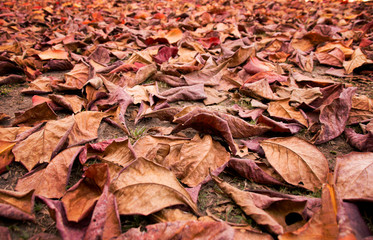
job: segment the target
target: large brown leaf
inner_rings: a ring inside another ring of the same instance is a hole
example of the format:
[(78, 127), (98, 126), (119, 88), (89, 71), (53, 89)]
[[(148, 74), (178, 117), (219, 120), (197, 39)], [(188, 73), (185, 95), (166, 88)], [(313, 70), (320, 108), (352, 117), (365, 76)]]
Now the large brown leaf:
[(352, 199), (359, 200), (366, 199), (373, 200), (373, 189), (371, 185), (367, 184), (372, 175), (373, 167), (373, 152), (366, 152), (362, 153), (356, 152), (351, 152), (349, 154), (337, 157), (337, 162), (334, 175), (335, 179), (336, 190), (342, 199)]
[(117, 238), (118, 240), (133, 239), (145, 240), (146, 239), (162, 240), (183, 239), (210, 239), (233, 240), (235, 235), (234, 229), (224, 222), (202, 221), (178, 221), (176, 222), (164, 223), (160, 223), (152, 225), (146, 226), (146, 231), (142, 231), (138, 228), (134, 228), (121, 235)]
[(167, 102), (184, 101), (193, 101), (202, 100), (207, 98), (206, 94), (204, 90), (204, 85), (202, 84), (196, 84), (196, 85), (180, 87), (173, 88), (162, 92), (160, 95), (163, 97), (167, 98)]
[(32, 190), (27, 192), (18, 192), (0, 189), (0, 216), (3, 217), (16, 220), (34, 220), (33, 211), (34, 199), (34, 195)]
[(264, 150), (267, 159), (274, 169), (283, 177), (285, 181), (293, 185), (299, 186), (314, 191), (321, 188), (322, 185), (326, 180), (329, 169), (327, 160), (323, 154), (313, 145), (297, 137), (285, 137), (283, 138), (274, 138), (265, 140), (261, 142), (261, 146)]
[(52, 77), (48, 77), (40, 76), (38, 78), (30, 83), (28, 88), (22, 90), (21, 92), (25, 94), (43, 94), (53, 92), (51, 85), (51, 81), (54, 79)]
[(92, 140), (96, 139), (98, 135), (98, 132), (97, 132), (101, 122), (104, 117), (107, 117), (111, 114), (101, 112), (91, 111), (86, 111), (77, 114), (73, 116), (74, 120), (75, 121), (70, 134), (69, 135), (69, 146), (73, 146), (79, 144), (83, 144)]
[(76, 95), (62, 95), (52, 94), (48, 96), (53, 102), (63, 107), (68, 110), (72, 111), (73, 113), (77, 113), (81, 111), (82, 108), (85, 104), (85, 100), (82, 98)]
[[(113, 181), (110, 188), (118, 200), (118, 209), (120, 214), (128, 215), (137, 214), (148, 215), (167, 207), (175, 205), (184, 204), (188, 205), (194, 212), (198, 214), (198, 210), (197, 207), (189, 195), (177, 180), (174, 174), (167, 169), (143, 158), (138, 158), (135, 162), (122, 171), (118, 178)], [(141, 199), (137, 197), (141, 195)]]
[(31, 172), (25, 176), (19, 179), (15, 188), (18, 191), (29, 191), (33, 189), (35, 190), (35, 194), (41, 196), (48, 198), (59, 198), (63, 196), (66, 191), (66, 186), (68, 182), (68, 178), (73, 163), (75, 159), (81, 151), (82, 147), (78, 146), (64, 150), (51, 160), (47, 167), (42, 169), (37, 169)]
[(264, 99), (271, 100), (281, 100), (281, 97), (274, 93), (269, 84), (268, 80), (267, 79), (263, 79), (252, 83), (246, 83), (241, 87), (241, 91), (247, 95), (256, 98), (260, 100)]
[(213, 140), (210, 135), (206, 135), (201, 139), (197, 133), (194, 138), (190, 142), (183, 144), (177, 154), (177, 157), (172, 156), (166, 158), (163, 164), (164, 165), (174, 172), (177, 177), (185, 184), (191, 187), (194, 187), (200, 184), (209, 174), (209, 170), (213, 171), (215, 170), (229, 161), (230, 155), (221, 144)]
[(84, 63), (79, 63), (74, 66), (74, 67), (70, 72), (66, 73), (65, 74), (65, 82), (63, 83), (58, 83), (54, 86), (52, 87), (54, 88), (61, 91), (62, 90), (79, 90), (83, 88), (83, 87), (89, 79), (93, 77), (90, 72), (90, 66)]
[(27, 125), (32, 126), (38, 124), (38, 123), (50, 120), (54, 120), (58, 119), (56, 114), (49, 105), (49, 104), (45, 102), (34, 106), (22, 113), (17, 113), (13, 122), (13, 126), (22, 125)]
[(57, 153), (56, 151), (65, 143), (67, 139), (67, 135), (69, 131), (74, 125), (74, 121), (73, 117), (68, 117), (63, 119), (50, 121), (47, 123), (43, 129), (32, 134), (29, 137), (22, 141), (17, 143), (14, 147), (12, 151), (15, 157), (15, 161), (20, 162), (30, 171), (33, 167), (39, 163), (50, 162), (51, 158)]
[(373, 151), (373, 132), (369, 130), (367, 134), (360, 134), (356, 133), (353, 129), (349, 128), (346, 128), (344, 133), (347, 141), (350, 145), (361, 151), (366, 152), (368, 151), (371, 152)]

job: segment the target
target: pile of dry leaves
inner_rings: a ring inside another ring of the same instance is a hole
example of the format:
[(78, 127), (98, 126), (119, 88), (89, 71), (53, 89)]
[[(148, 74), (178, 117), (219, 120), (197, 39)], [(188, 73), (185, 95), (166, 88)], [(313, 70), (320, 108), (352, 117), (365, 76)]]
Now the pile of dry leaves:
[[(373, 5), (369, 3), (309, 2), (298, 0), (258, 1), (208, 0), (158, 1), (102, 0), (80, 1), (13, 1), (0, 2), (0, 85), (11, 84), (22, 92), (22, 101), (33, 103), (26, 111), (15, 112), (11, 109), (1, 112), (0, 145), (0, 236), (4, 239), (18, 237), (17, 222), (40, 222), (38, 208), (45, 206), (44, 214), (53, 219), (52, 228), (40, 228), (27, 234), (34, 239), (325, 239), (363, 239), (371, 235), (360, 208), (373, 201), (373, 187), (369, 182), (373, 174), (373, 93), (359, 88), (359, 83), (371, 84), (373, 71)], [(345, 152), (336, 152), (336, 161), (318, 149), (336, 139), (350, 145)], [(203, 206), (206, 187), (227, 197), (214, 207)], [(99, 129), (103, 124), (115, 126), (116, 137), (103, 137)], [(221, 216), (233, 210), (243, 220), (233, 222)], [(146, 219), (146, 224), (125, 225), (131, 219)], [(6, 96), (1, 96), (3, 108), (8, 105)], [(230, 181), (236, 175), (239, 183)], [(17, 167), (22, 176), (15, 174)], [(288, 189), (287, 194), (278, 189)]]

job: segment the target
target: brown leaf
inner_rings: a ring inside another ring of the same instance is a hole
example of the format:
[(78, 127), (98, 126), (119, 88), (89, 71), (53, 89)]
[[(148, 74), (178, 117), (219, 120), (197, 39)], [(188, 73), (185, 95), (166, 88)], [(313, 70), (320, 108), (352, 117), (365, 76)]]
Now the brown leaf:
[(276, 68), (272, 63), (268, 62), (260, 61), (258, 58), (254, 56), (255, 57), (250, 57), (249, 60), (245, 66), (243, 67), (246, 72), (253, 75), (260, 72), (273, 71), (277, 70), (276, 69)]
[(350, 110), (352, 106), (351, 100), (356, 90), (356, 88), (351, 87), (344, 90), (340, 93), (339, 97), (335, 99), (330, 103), (326, 105), (321, 106), (319, 120), (321, 124), (321, 128), (319, 132), (315, 135), (313, 139), (316, 144), (324, 143), (339, 136), (344, 131), (346, 124), (347, 126), (347, 121), (349, 117)]
[(44, 128), (32, 134), (23, 141), (17, 143), (14, 147), (12, 151), (15, 157), (15, 161), (20, 162), (30, 171), (31, 169), (39, 163), (50, 162), (51, 158), (55, 155), (57, 150), (66, 142), (67, 135), (74, 124), (74, 120), (71, 116), (60, 120), (55, 120), (47, 122)]
[(0, 139), (0, 174), (4, 172), (5, 171), (7, 166), (13, 161), (14, 157), (12, 153), (11, 152), (12, 149), (15, 144), (14, 142), (1, 141)]
[(263, 79), (252, 83), (246, 83), (242, 85), (241, 90), (244, 94), (255, 98), (261, 100), (261, 99), (276, 100), (281, 100), (281, 99), (278, 95), (273, 92), (271, 88), (267, 79)]
[(349, 128), (346, 128), (344, 132), (345, 134), (346, 139), (349, 144), (359, 150), (365, 152), (370, 151), (368, 152), (373, 152), (373, 134), (370, 130), (367, 134), (360, 134), (356, 133), (353, 129)]
[(91, 111), (86, 111), (77, 114), (73, 116), (74, 120), (75, 121), (70, 134), (69, 135), (68, 140), (69, 138), (69, 146), (71, 146), (79, 144), (83, 144), (87, 142), (91, 141), (97, 138), (98, 134), (98, 129), (101, 122), (104, 117), (108, 117), (110, 115), (107, 113)]
[(152, 225), (147, 225), (145, 233), (138, 228), (134, 228), (121, 235), (117, 238), (118, 240), (125, 239), (137, 239), (141, 240), (150, 239), (158, 240), (163, 239), (163, 240), (182, 239), (216, 239), (233, 240), (235, 236), (234, 229), (224, 222), (218, 222), (202, 221), (179, 221), (175, 222), (165, 223), (160, 223)]
[(153, 152), (157, 147), (157, 145), (168, 145), (170, 146), (181, 145), (189, 142), (189, 140), (190, 139), (171, 136), (166, 136), (149, 135), (142, 137), (138, 140), (136, 142), (133, 147), (137, 157), (146, 157), (155, 154), (150, 152)]
[(307, 224), (295, 231), (286, 233), (278, 237), (280, 240), (307, 239), (319, 239), (332, 240), (337, 239), (339, 231), (336, 217), (337, 213), (337, 203), (334, 188), (328, 184), (323, 185), (322, 198), (322, 205), (320, 211), (315, 214)]
[(101, 46), (99, 46), (93, 51), (89, 57), (89, 58), (94, 60), (96, 62), (102, 64), (108, 64), (110, 61), (110, 51), (105, 48)]
[(48, 96), (52, 101), (68, 110), (73, 111), (71, 112), (76, 113), (80, 112), (85, 103), (85, 100), (82, 98), (76, 95), (63, 95), (51, 94)]
[(373, 191), (371, 185), (366, 183), (370, 181), (369, 180), (371, 175), (373, 163), (373, 153), (369, 152), (360, 153), (358, 152), (351, 152), (349, 154), (337, 157), (337, 162), (334, 175), (336, 189), (341, 199), (347, 199), (362, 200), (366, 199), (371, 200), (373, 199)]
[(301, 84), (307, 85), (305, 84), (307, 84), (314, 87), (323, 87), (335, 84), (335, 82), (331, 80), (327, 79), (316, 78), (310, 77), (307, 76), (297, 72), (293, 72), (291, 75), (295, 80)]
[[(189, 195), (177, 180), (172, 172), (161, 166), (142, 158), (138, 158), (136, 161), (122, 171), (118, 178), (113, 181), (110, 188), (111, 192), (115, 195), (118, 201), (118, 209), (120, 214), (128, 215), (135, 214), (148, 215), (167, 207), (175, 205), (184, 204), (188, 205), (193, 211), (198, 214), (198, 210), (197, 207)], [(141, 195), (141, 199), (137, 197)]]
[(292, 119), (296, 120), (303, 125), (307, 127), (308, 127), (308, 123), (300, 111), (297, 110), (293, 107), (289, 105), (289, 100), (283, 100), (279, 101), (273, 101), (269, 103), (267, 110), (271, 117), (278, 117), (288, 119)]
[(337, 67), (343, 67), (343, 63), (345, 59), (345, 55), (344, 54), (339, 48), (335, 48), (335, 49), (329, 52), (324, 52), (316, 53), (316, 57), (321, 64), (324, 64)]
[(197, 220), (197, 217), (191, 213), (183, 211), (179, 209), (171, 209), (165, 208), (167, 209), (163, 209), (160, 211), (151, 215), (151, 217), (155, 219), (157, 221), (155, 222), (162, 223), (180, 221), (190, 221)]
[(328, 172), (328, 162), (324, 155), (313, 145), (297, 137), (286, 137), (282, 138), (274, 138), (265, 140), (261, 142), (261, 147), (264, 149), (267, 159), (271, 165), (284, 179), (288, 183), (314, 191), (320, 188), (326, 180)]
[(238, 205), (239, 205), (244, 212), (260, 225), (264, 225), (267, 228), (272, 232), (276, 234), (282, 234), (284, 231), (283, 227), (271, 216), (262, 209), (256, 206), (250, 192), (242, 191), (234, 187), (223, 181), (218, 177), (212, 176), (213, 179), (218, 185), (222, 190), (225, 193)]
[(353, 53), (350, 61), (345, 61), (343, 62), (343, 66), (345, 69), (346, 74), (348, 74), (352, 73), (354, 69), (359, 67), (368, 62), (369, 61), (365, 55), (361, 50), (360, 48), (357, 48)]
[(0, 78), (0, 86), (7, 84), (11, 84), (24, 83), (26, 81), (25, 78), (25, 77), (18, 75), (10, 74), (12, 75), (1, 77)]
[(68, 59), (68, 53), (66, 51), (62, 50), (60, 50), (49, 48), (49, 49), (38, 54), (41, 60), (57, 59), (66, 60)]
[(177, 43), (178, 41), (182, 39), (183, 33), (179, 28), (174, 28), (170, 30), (165, 36), (165, 37), (171, 45), (172, 44)]
[(80, 146), (67, 149), (63, 151), (53, 158), (46, 168), (41, 169), (37, 169), (31, 172), (18, 180), (17, 184), (15, 188), (18, 191), (29, 191), (34, 189), (36, 195), (42, 196), (48, 198), (61, 198), (66, 191), (66, 186), (68, 182), (68, 177), (70, 173), (72, 165), (75, 159), (81, 151), (82, 147)]
[(90, 73), (90, 68), (87, 64), (83, 63), (79, 63), (74, 66), (74, 67), (70, 72), (66, 73), (65, 74), (65, 82), (61, 83), (57, 83), (57, 84), (53, 86), (53, 88), (60, 91), (69, 90), (81, 90), (88, 80), (92, 77)]
[(142, 83), (152, 76), (157, 72), (157, 68), (155, 64), (150, 64), (140, 68), (139, 69), (137, 72), (133, 82), (130, 83), (126, 86), (130, 87), (134, 87), (134, 86)]
[(202, 84), (196, 84), (196, 85), (180, 87), (171, 88), (171, 89), (164, 91), (160, 93), (161, 96), (167, 98), (167, 102), (186, 101), (193, 101), (202, 100), (207, 98), (206, 94), (204, 90), (204, 85)]
[(50, 77), (39, 76), (38, 78), (30, 83), (28, 88), (22, 90), (21, 92), (24, 94), (42, 94), (49, 93), (53, 92), (51, 85), (51, 81), (54, 79)]
[(34, 195), (32, 190), (28, 192), (18, 192), (0, 189), (0, 216), (10, 219), (19, 220), (34, 220), (33, 212), (34, 200)]
[(232, 158), (229, 160), (228, 167), (229, 167), (233, 169), (241, 176), (252, 181), (257, 182), (255, 183), (274, 185), (283, 185), (283, 183), (276, 179), (271, 176), (261, 169), (253, 160), (249, 159), (244, 159)]
[(108, 168), (106, 164), (93, 164), (87, 169), (85, 173), (85, 177), (78, 182), (72, 187), (68, 190), (61, 200), (66, 211), (66, 216), (69, 221), (78, 222), (84, 219), (90, 213), (94, 206), (94, 205), (101, 195), (105, 184), (108, 184)]
[(225, 59), (229, 59), (227, 58), (229, 57), (230, 61), (229, 60), (228, 66), (229, 68), (238, 66), (245, 62), (248, 58), (254, 56), (255, 54), (255, 48), (251, 47), (241, 47), (232, 55), (231, 56), (225, 56)]
[(209, 87), (205, 87), (204, 90), (206, 94), (206, 99), (203, 100), (203, 103), (206, 105), (218, 104), (226, 100), (228, 97), (226, 93), (218, 91), (213, 88)]
[(212, 58), (209, 58), (206, 62), (204, 67), (201, 70), (192, 72), (187, 74), (183, 75), (183, 77), (188, 85), (203, 84), (205, 85), (203, 86), (214, 86), (219, 85), (219, 83), (221, 79), (223, 74), (223, 71), (227, 66), (229, 62), (230, 61), (226, 61), (222, 63), (217, 65)]
[(38, 123), (50, 120), (54, 120), (58, 119), (56, 114), (51, 108), (48, 103), (45, 102), (34, 106), (22, 113), (16, 113), (15, 119), (14, 120), (12, 124), (14, 126), (22, 124), (22, 125), (31, 126), (38, 124)]
[(191, 187), (194, 187), (198, 185), (209, 175), (209, 171), (213, 171), (215, 170), (229, 161), (230, 156), (223, 146), (222, 146), (217, 142), (212, 140), (211, 136), (206, 135), (201, 139), (197, 133), (194, 138), (189, 142), (183, 144), (178, 152), (178, 158), (170, 157), (171, 158), (166, 157), (162, 165), (169, 168), (183, 183)]

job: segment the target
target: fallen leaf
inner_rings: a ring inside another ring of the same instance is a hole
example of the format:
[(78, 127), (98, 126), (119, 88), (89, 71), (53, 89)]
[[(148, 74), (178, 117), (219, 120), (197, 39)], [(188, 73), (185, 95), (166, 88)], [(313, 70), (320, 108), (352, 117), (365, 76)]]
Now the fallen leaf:
[(177, 43), (178, 41), (182, 39), (183, 33), (179, 28), (175, 28), (173, 29), (172, 29), (167, 33), (165, 37), (171, 45), (172, 44)]
[(58, 59), (67, 60), (68, 58), (68, 52), (61, 50), (49, 48), (49, 49), (38, 54), (41, 60)]
[(55, 103), (63, 107), (68, 110), (73, 111), (71, 112), (76, 113), (80, 112), (85, 103), (85, 100), (82, 98), (76, 95), (64, 95), (50, 94), (48, 97)]
[(247, 83), (243, 84), (240, 90), (246, 95), (250, 96), (259, 100), (265, 99), (272, 100), (281, 100), (281, 98), (275, 93), (274, 93), (269, 84), (268, 80), (265, 77), (264, 79), (251, 83)]
[(224, 222), (218, 222), (202, 221), (175, 221), (177, 222), (164, 223), (160, 223), (152, 225), (147, 226), (145, 233), (138, 228), (134, 228), (121, 235), (117, 238), (118, 240), (125, 239), (157, 239), (171, 240), (172, 239), (220, 239), (233, 240), (235, 234), (234, 229)]
[(334, 173), (334, 178), (336, 189), (341, 199), (360, 200), (369, 200), (373, 199), (373, 192), (371, 186), (368, 184), (366, 184), (371, 174), (372, 170), (372, 159), (373, 153), (369, 152), (359, 153), (361, 152), (351, 152), (349, 154), (337, 157), (337, 162)]
[(353, 72), (353, 70), (361, 66), (369, 61), (365, 55), (361, 50), (360, 48), (357, 48), (353, 53), (350, 61), (345, 61), (343, 62), (343, 66), (345, 69), (346, 74), (349, 74)]
[[(167, 207), (181, 204), (189, 206), (198, 215), (198, 211), (197, 207), (189, 195), (177, 180), (173, 173), (165, 168), (159, 165), (142, 158), (138, 158), (137, 160), (121, 172), (117, 179), (112, 182), (110, 188), (111, 192), (116, 196), (118, 203), (118, 209), (120, 214), (127, 215), (137, 214), (148, 215)], [(140, 200), (137, 196), (142, 196)]]
[(53, 92), (51, 85), (51, 81), (54, 79), (50, 77), (46, 77), (40, 76), (38, 78), (30, 83), (28, 88), (22, 90), (21, 92), (24, 94), (42, 94), (49, 93)]
[(24, 77), (23, 76), (11, 74), (12, 75), (1, 77), (0, 78), (0, 86), (7, 84), (11, 84), (24, 83), (26, 81)]
[(73, 162), (81, 151), (83, 147), (79, 146), (64, 150), (51, 160), (51, 162), (45, 168), (41, 169), (36, 169), (28, 174), (19, 179), (15, 188), (17, 191), (24, 192), (32, 190), (35, 190), (35, 195), (42, 196), (48, 198), (61, 198), (66, 191), (66, 187), (69, 180), (68, 177), (70, 174)]
[(308, 127), (308, 123), (300, 111), (297, 110), (293, 107), (289, 105), (289, 100), (283, 100), (279, 101), (273, 101), (269, 103), (267, 110), (271, 117), (279, 117), (287, 119), (292, 119), (296, 120), (303, 125), (307, 127)]
[(17, 113), (15, 114), (15, 118), (12, 124), (14, 126), (21, 125), (32, 126), (37, 124), (41, 122), (44, 122), (50, 120), (54, 120), (58, 119), (56, 114), (51, 108), (47, 102), (45, 102), (34, 106), (22, 113)]
[(288, 232), (278, 237), (280, 240), (303, 239), (320, 239), (331, 240), (337, 239), (339, 231), (337, 221), (337, 202), (334, 189), (332, 185), (326, 184), (323, 186), (322, 197), (322, 205), (320, 211), (315, 214), (310, 220), (307, 224), (297, 230), (292, 232)]
[(0, 189), (0, 216), (5, 218), (17, 220), (33, 220), (36, 218), (33, 216), (34, 196), (33, 191), (25, 192), (18, 192), (7, 190)]
[(347, 142), (348, 143), (355, 148), (361, 151), (366, 152), (372, 152), (373, 150), (373, 134), (370, 130), (367, 134), (360, 134), (356, 133), (353, 129), (349, 128), (346, 128), (345, 131), (344, 131)]
[(344, 54), (339, 48), (335, 48), (335, 49), (329, 52), (325, 52), (315, 53), (316, 57), (321, 64), (324, 64), (337, 67), (343, 67), (343, 63), (345, 59), (345, 55)]
[(168, 47), (166, 46), (159, 49), (157, 55), (153, 57), (154, 61), (159, 64), (161, 64), (168, 61), (170, 57), (175, 58), (178, 52), (178, 48), (174, 47)]
[(15, 162), (21, 162), (26, 168), (29, 171), (35, 166), (39, 163), (50, 162), (51, 158), (55, 155), (65, 142), (67, 137), (68, 131), (73, 127), (74, 121), (72, 117), (68, 117), (60, 120), (53, 120), (47, 122), (44, 128), (32, 134), (24, 140), (18, 143), (14, 146), (12, 151), (15, 157)]
[(110, 51), (103, 47), (99, 46), (93, 51), (89, 57), (89, 58), (94, 60), (96, 62), (102, 64), (108, 64), (110, 61)]
[(12, 142), (0, 141), (0, 174), (4, 172), (9, 164), (13, 161), (14, 157), (12, 153), (11, 152), (12, 148), (16, 144)]
[(206, 135), (201, 139), (197, 133), (194, 138), (189, 142), (183, 144), (179, 150), (177, 158), (171, 157), (170, 158), (166, 157), (162, 165), (169, 168), (176, 176), (183, 183), (190, 187), (194, 187), (198, 185), (209, 175), (209, 171), (213, 171), (215, 170), (229, 161), (229, 154), (221, 144), (213, 140), (210, 135)]
[(65, 74), (64, 80), (66, 80), (62, 83), (56, 83), (58, 84), (52, 86), (52, 89), (53, 88), (60, 91), (73, 90), (81, 90), (88, 80), (93, 77), (90, 72), (90, 68), (87, 64), (83, 63), (79, 63), (74, 66), (74, 67), (70, 72), (66, 73)]
[(184, 101), (193, 101), (202, 100), (207, 98), (206, 94), (204, 90), (204, 85), (202, 84), (196, 84), (196, 85), (181, 87), (172, 88), (168, 90), (164, 91), (160, 93), (161, 96), (167, 98), (167, 102)]
[(249, 60), (245, 66), (243, 67), (246, 72), (253, 75), (260, 72), (265, 72), (270, 71), (268, 72), (274, 71), (276, 70), (275, 66), (271, 63), (269, 62), (265, 62), (260, 60), (256, 57), (250, 57)]
[(297, 137), (286, 137), (282, 138), (275, 138), (264, 140), (260, 144), (264, 151), (267, 159), (271, 165), (283, 178), (287, 182), (293, 185), (305, 188), (314, 191), (321, 188), (322, 185), (326, 180), (329, 169), (327, 160), (323, 154), (313, 145)]

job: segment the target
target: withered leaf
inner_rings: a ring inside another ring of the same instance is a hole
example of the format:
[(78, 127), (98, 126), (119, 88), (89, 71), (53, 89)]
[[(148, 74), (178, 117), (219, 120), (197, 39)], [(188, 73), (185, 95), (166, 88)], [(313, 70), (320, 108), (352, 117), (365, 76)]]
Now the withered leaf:
[(68, 182), (68, 177), (70, 173), (73, 162), (78, 155), (81, 151), (83, 147), (75, 147), (64, 150), (55, 157), (51, 161), (46, 168), (41, 169), (37, 169), (31, 172), (25, 176), (19, 179), (15, 188), (18, 191), (29, 191), (34, 189), (36, 195), (41, 196), (48, 198), (59, 198), (63, 196), (66, 190), (66, 186)]
[(373, 192), (372, 188), (370, 184), (366, 184), (372, 173), (373, 167), (372, 161), (373, 152), (366, 152), (362, 153), (358, 152), (351, 152), (349, 154), (337, 157), (337, 162), (334, 175), (335, 181), (336, 190), (342, 199), (352, 199), (356, 200), (373, 199)]
[(167, 98), (167, 102), (184, 101), (193, 101), (202, 100), (207, 98), (206, 94), (204, 90), (204, 85), (202, 84), (196, 84), (196, 85), (180, 87), (172, 88), (168, 90), (161, 92), (160, 95)]
[[(194, 212), (198, 214), (198, 210), (197, 207), (189, 195), (177, 180), (173, 173), (165, 168), (141, 157), (121, 172), (117, 179), (112, 182), (110, 188), (111, 192), (116, 196), (118, 203), (118, 209), (120, 214), (128, 215), (135, 214), (148, 215), (170, 206), (182, 204), (188, 205)], [(137, 196), (142, 196), (140, 200)]]
[(220, 239), (233, 240), (235, 235), (234, 229), (224, 222), (204, 221), (178, 221), (174, 222), (166, 223), (161, 223), (150, 225), (146, 227), (146, 232), (140, 231), (140, 228), (134, 228), (121, 235), (117, 238), (118, 240), (125, 239), (162, 239), (166, 240), (179, 239)]
[(9, 164), (12, 162), (14, 157), (12, 153), (11, 152), (12, 149), (15, 144), (16, 143), (11, 142), (3, 141), (0, 140), (0, 174), (4, 172)]
[(65, 90), (79, 90), (83, 88), (83, 87), (89, 79), (93, 77), (90, 72), (91, 70), (89, 66), (87, 64), (83, 63), (79, 63), (74, 66), (74, 67), (70, 72), (66, 73), (65, 74), (65, 82), (63, 83), (58, 83), (52, 87), (58, 90), (62, 91)]
[(361, 66), (369, 61), (365, 55), (361, 50), (360, 48), (357, 48), (353, 53), (350, 61), (345, 61), (343, 62), (343, 66), (345, 69), (346, 74), (349, 74), (353, 72), (353, 70)]
[(275, 138), (264, 140), (260, 144), (264, 151), (267, 159), (271, 165), (288, 183), (314, 191), (321, 188), (322, 185), (326, 180), (329, 169), (327, 160), (323, 154), (313, 145), (297, 137), (285, 137), (283, 138)]
[(307, 121), (300, 111), (297, 110), (293, 107), (289, 105), (289, 100), (282, 100), (280, 101), (274, 101), (269, 103), (267, 111), (273, 117), (279, 117), (287, 119), (292, 119), (296, 120), (303, 125), (307, 127), (308, 126), (308, 122)]
[(221, 144), (213, 140), (210, 135), (206, 135), (202, 138), (200, 138), (197, 133), (194, 138), (189, 142), (182, 145), (179, 153), (176, 159), (172, 157), (168, 160), (166, 156), (165, 165), (170, 168), (181, 181), (185, 184), (191, 187), (194, 187), (201, 183), (209, 174), (209, 171), (213, 171), (228, 162), (230, 155)]
[(64, 144), (67, 139), (68, 132), (72, 127), (74, 123), (74, 119), (72, 117), (68, 117), (60, 120), (54, 120), (47, 122), (44, 128), (30, 135), (29, 137), (22, 141), (17, 143), (14, 147), (12, 151), (15, 157), (15, 161), (20, 162), (30, 171), (33, 167), (39, 163), (47, 162), (48, 163), (59, 148)]
[(33, 211), (34, 201), (34, 197), (33, 190), (26, 192), (18, 192), (7, 190), (0, 189), (0, 216), (3, 217), (16, 220), (34, 220)]
[(368, 151), (371, 152), (373, 151), (373, 133), (370, 131), (369, 130), (367, 134), (360, 134), (356, 133), (353, 129), (349, 128), (346, 128), (345, 131), (344, 131), (347, 142), (352, 146), (361, 151), (366, 152)]
[(13, 126), (20, 125), (27, 125), (32, 126), (41, 122), (51, 120), (56, 120), (57, 116), (55, 112), (51, 109), (50, 105), (46, 102), (42, 103), (34, 106), (27, 110), (23, 113), (17, 113), (14, 120), (12, 124)]

